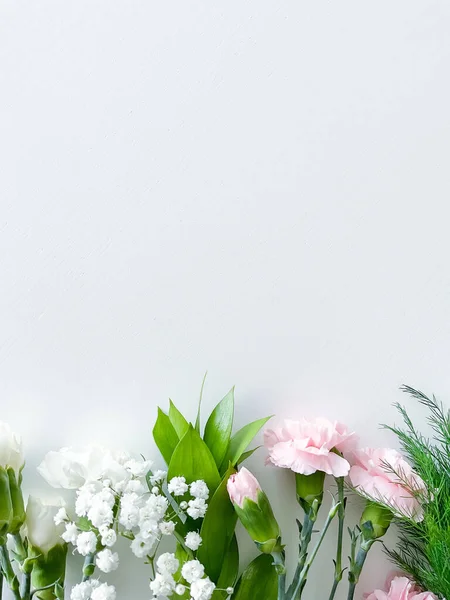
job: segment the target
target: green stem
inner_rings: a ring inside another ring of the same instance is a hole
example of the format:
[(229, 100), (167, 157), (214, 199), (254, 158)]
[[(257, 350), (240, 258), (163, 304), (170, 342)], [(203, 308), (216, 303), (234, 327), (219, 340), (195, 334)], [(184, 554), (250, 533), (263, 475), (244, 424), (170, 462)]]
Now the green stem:
[(95, 559), (96, 553), (91, 553), (86, 556), (84, 560), (82, 582), (88, 581), (92, 575), (95, 569)]
[(277, 600), (285, 600), (286, 596), (286, 577), (285, 556), (283, 551), (279, 552), (273, 552), (272, 555), (277, 573), (278, 577), (278, 595)]
[(312, 535), (315, 521), (317, 517), (317, 509), (313, 510), (312, 506), (309, 511), (304, 516), (303, 526), (301, 528), (299, 547), (299, 559), (295, 573), (287, 592), (287, 599), (294, 599), (294, 591), (296, 588), (303, 568), (307, 558), (308, 550)]
[[(17, 533), (12, 536), (14, 540), (17, 559), (22, 567), (24, 562), (28, 557), (28, 553), (22, 538), (20, 534)], [(22, 600), (30, 600), (31, 596), (31, 573), (23, 573), (20, 584), (19, 590)]]
[(28, 553), (26, 549), (22, 538), (20, 534), (15, 534), (11, 537), (13, 537), (15, 543), (16, 551), (20, 559), (20, 562), (23, 562), (28, 557)]
[(353, 600), (355, 592), (356, 587), (359, 581), (360, 576), (368, 553), (370, 549), (374, 542), (374, 540), (368, 540), (362, 542), (359, 550), (355, 560), (351, 566), (349, 574), (349, 588), (347, 598), (347, 600)]
[(14, 596), (15, 600), (22, 600), (19, 590), (19, 581), (13, 570), (9, 556), (8, 550), (5, 542), (4, 544), (0, 545), (0, 559), (1, 569), (8, 584)]
[(2, 570), (0, 568), (0, 600), (2, 600), (3, 594), (3, 578), (4, 578)]
[(22, 599), (23, 600), (30, 600), (31, 596), (31, 574), (27, 573), (23, 573), (20, 585), (20, 595)]
[(300, 600), (310, 568), (317, 555), (323, 541), (331, 523), (338, 511), (340, 504), (334, 505), (329, 512), (319, 538), (312, 552), (306, 560), (297, 583), (296, 587), (292, 596), (292, 600)]
[(334, 580), (330, 595), (328, 600), (334, 600), (335, 595), (339, 584), (342, 579), (343, 574), (342, 563), (343, 535), (344, 531), (345, 511), (344, 477), (336, 478), (338, 488), (338, 500), (340, 504), (338, 511), (338, 520), (339, 518), (338, 528), (337, 549), (335, 563), (335, 569)]

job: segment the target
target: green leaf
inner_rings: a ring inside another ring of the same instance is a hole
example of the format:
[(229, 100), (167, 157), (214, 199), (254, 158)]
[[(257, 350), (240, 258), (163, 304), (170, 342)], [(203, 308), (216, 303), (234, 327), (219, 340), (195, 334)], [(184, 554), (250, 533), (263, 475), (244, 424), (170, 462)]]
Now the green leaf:
[(255, 453), (261, 446), (257, 446), (257, 447), (245, 452), (242, 454), (237, 462), (238, 466), (239, 465), (241, 464)]
[(197, 552), (197, 556), (201, 563), (205, 566), (205, 571), (216, 584), (221, 573), (225, 558), (236, 526), (237, 516), (228, 494), (227, 487), (228, 477), (236, 471), (231, 468), (226, 473), (215, 493), (210, 499), (207, 512), (202, 524), (200, 535), (202, 539), (202, 544)]
[(267, 600), (277, 600), (278, 588), (278, 579), (271, 555), (261, 554), (254, 560), (249, 565), (242, 575), (236, 588), (232, 596), (232, 600), (253, 600), (257, 598)]
[(217, 405), (212, 412), (205, 426), (204, 439), (212, 454), (218, 467), (220, 467), (229, 447), (233, 423), (234, 409), (234, 386), (228, 393)]
[(184, 436), (186, 432), (189, 427), (189, 424), (185, 418), (182, 414), (176, 407), (172, 401), (173, 400), (168, 400), (170, 401), (169, 414), (169, 419), (179, 439), (180, 439)]
[(166, 463), (169, 464), (173, 453), (179, 441), (178, 436), (168, 416), (158, 407), (158, 415), (153, 431), (153, 435), (155, 442), (161, 453)]
[(220, 476), (213, 457), (205, 442), (201, 439), (197, 431), (190, 424), (186, 433), (175, 448), (170, 461), (168, 471), (168, 480), (176, 476), (184, 476), (189, 483), (199, 479), (204, 480), (210, 491), (210, 495), (213, 495), (220, 482)]
[(250, 443), (260, 430), (271, 417), (272, 416), (257, 420), (248, 424), (238, 431), (231, 439), (229, 448), (226, 456), (221, 466), (221, 472), (225, 472), (230, 464), (234, 467), (236, 465)]
[(221, 591), (217, 590), (213, 593), (212, 600), (218, 600), (228, 598), (228, 594), (224, 590), (229, 587), (234, 587), (237, 579), (239, 568), (239, 551), (236, 536), (233, 534), (230, 545), (224, 559), (223, 566), (218, 580), (217, 587), (222, 589)]
[(201, 408), (203, 395), (204, 387), (207, 375), (206, 371), (202, 382), (200, 393), (198, 408), (197, 416), (195, 424), (195, 428), (198, 433), (200, 434), (200, 424)]

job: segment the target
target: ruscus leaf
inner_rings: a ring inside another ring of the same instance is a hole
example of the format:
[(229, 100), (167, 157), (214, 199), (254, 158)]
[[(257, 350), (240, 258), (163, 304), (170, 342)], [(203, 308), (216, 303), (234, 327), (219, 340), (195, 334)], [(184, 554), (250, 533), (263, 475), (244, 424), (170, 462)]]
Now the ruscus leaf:
[(277, 600), (278, 586), (278, 579), (271, 555), (261, 554), (256, 559), (251, 562), (242, 575), (232, 596), (232, 600), (253, 600), (257, 599), (272, 600)]
[(184, 476), (189, 483), (199, 479), (204, 480), (210, 491), (210, 496), (212, 496), (220, 483), (220, 476), (213, 457), (209, 449), (191, 424), (189, 428), (174, 450), (169, 464), (168, 473), (168, 480), (176, 476)]
[(233, 423), (234, 411), (234, 386), (228, 393), (217, 405), (212, 412), (206, 424), (204, 434), (204, 440), (211, 452), (215, 460), (218, 467), (220, 467), (229, 447)]
[(227, 487), (228, 477), (236, 471), (230, 468), (226, 473), (214, 494), (210, 499), (207, 512), (202, 524), (200, 535), (202, 539), (202, 544), (198, 551), (197, 556), (201, 563), (205, 566), (205, 570), (213, 582), (217, 583), (235, 530), (237, 520), (237, 516), (228, 494)]
[(229, 465), (235, 466), (251, 442), (260, 430), (271, 417), (271, 416), (254, 421), (246, 425), (235, 434), (232, 436), (227, 454), (221, 466), (221, 472), (224, 473), (227, 469)]
[(182, 414), (176, 407), (174, 403), (170, 399), (169, 415), (169, 419), (172, 425), (175, 430), (178, 437), (180, 440), (184, 436), (189, 427), (189, 423)]
[(155, 442), (163, 457), (166, 463), (169, 464), (174, 451), (179, 441), (178, 436), (168, 416), (158, 407), (158, 415), (153, 431), (153, 435)]

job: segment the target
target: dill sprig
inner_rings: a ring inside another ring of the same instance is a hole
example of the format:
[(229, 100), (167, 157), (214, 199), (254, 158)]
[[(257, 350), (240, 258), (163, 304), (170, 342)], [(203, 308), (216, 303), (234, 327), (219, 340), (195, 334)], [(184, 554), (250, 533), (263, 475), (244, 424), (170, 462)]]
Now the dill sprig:
[(417, 492), (417, 498), (423, 508), (423, 521), (417, 522), (405, 515), (396, 518), (399, 535), (396, 549), (386, 551), (399, 568), (407, 573), (425, 590), (433, 592), (440, 598), (450, 598), (450, 414), (434, 396), (430, 398), (423, 393), (408, 386), (402, 386), (401, 390), (418, 400), (428, 411), (428, 421), (433, 433), (430, 439), (417, 430), (404, 407), (397, 403), (396, 407), (403, 419), (404, 427), (384, 426), (398, 437), (404, 454), (411, 462), (415, 471), (425, 483), (426, 493)]

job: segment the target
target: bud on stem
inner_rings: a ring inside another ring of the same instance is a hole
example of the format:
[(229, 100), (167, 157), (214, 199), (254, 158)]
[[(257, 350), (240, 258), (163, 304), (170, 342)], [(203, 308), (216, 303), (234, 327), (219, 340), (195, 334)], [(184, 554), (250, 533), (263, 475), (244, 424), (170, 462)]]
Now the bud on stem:
[(297, 500), (303, 509), (306, 514), (316, 501), (317, 509), (320, 507), (323, 497), (325, 473), (321, 471), (317, 471), (310, 475), (304, 475), (297, 473), (295, 475)]
[(369, 500), (362, 514), (360, 522), (360, 526), (364, 540), (375, 540), (384, 536), (390, 525), (393, 518), (393, 513), (386, 507)]
[(246, 469), (242, 468), (239, 472), (230, 476), (227, 485), (228, 492), (237, 514), (240, 520), (257, 546), (260, 551), (267, 554), (278, 553), (282, 551), (279, 525), (276, 520), (267, 496), (262, 490), (256, 478)]

